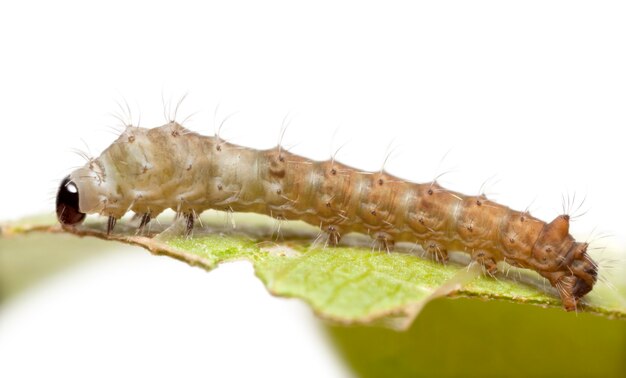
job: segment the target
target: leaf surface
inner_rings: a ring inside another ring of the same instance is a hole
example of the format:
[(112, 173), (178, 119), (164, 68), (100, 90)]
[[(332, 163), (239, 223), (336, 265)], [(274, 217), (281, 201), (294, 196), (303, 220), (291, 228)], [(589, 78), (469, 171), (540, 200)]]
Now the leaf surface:
[[(69, 232), (79, 236), (92, 236), (141, 246), (158, 255), (165, 255), (208, 270), (214, 269), (221, 263), (238, 260), (246, 260), (253, 264), (256, 273), (271, 293), (278, 296), (298, 298), (307, 302), (320, 317), (340, 323), (353, 324), (382, 323), (396, 329), (407, 329), (426, 303), (438, 297), (474, 297), (491, 300), (540, 305), (546, 307), (561, 307), (560, 301), (547, 285), (529, 271), (517, 271), (499, 274), (495, 279), (482, 275), (478, 267), (452, 263), (445, 265), (420, 257), (418, 251), (407, 249), (394, 252), (381, 251), (375, 246), (363, 246), (364, 240), (358, 237), (346, 239), (355, 246), (325, 248), (323, 244), (310, 245), (317, 235), (314, 229), (296, 222), (281, 225), (280, 241), (275, 241), (277, 227), (265, 218), (246, 214), (235, 216), (232, 221), (236, 228), (226, 227), (220, 215), (203, 217), (203, 227), (196, 229), (192, 237), (181, 236), (180, 226), (177, 222), (154, 226), (148, 235), (136, 235), (132, 225), (122, 226), (109, 236), (104, 232), (105, 222), (92, 222), (73, 230), (63, 230), (57, 226), (50, 226), (49, 220), (37, 225), (15, 225), (5, 228), (4, 234), (18, 234), (35, 230), (58, 233)], [(581, 311), (596, 313), (610, 317), (626, 319), (626, 311), (621, 294), (600, 285), (588, 297), (588, 302)]]

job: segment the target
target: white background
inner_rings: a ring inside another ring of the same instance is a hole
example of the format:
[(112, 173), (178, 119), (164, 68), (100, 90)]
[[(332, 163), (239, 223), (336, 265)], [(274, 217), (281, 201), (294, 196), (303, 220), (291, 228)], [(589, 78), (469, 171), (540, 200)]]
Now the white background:
[[(393, 173), (414, 181), (429, 181), (448, 171), (439, 181), (451, 189), (476, 194), (487, 179), (486, 193), (498, 201), (520, 210), (530, 207), (533, 214), (548, 221), (562, 211), (562, 196), (576, 196), (576, 206), (586, 197), (580, 213), (587, 212), (572, 225), (572, 233), (585, 239), (592, 231), (611, 234), (610, 247), (622, 251), (626, 243), (624, 181), (626, 105), (626, 9), (623, 2), (538, 1), (424, 2), (242, 2), (146, 2), (112, 1), (101, 3), (20, 1), (0, 4), (0, 106), (2, 110), (0, 220), (51, 210), (58, 181), (83, 161), (71, 149), (89, 149), (95, 156), (115, 138), (108, 127), (120, 125), (109, 113), (119, 111), (115, 101), (129, 103), (135, 120), (147, 127), (164, 123), (162, 99), (174, 102), (189, 92), (179, 111), (179, 121), (197, 111), (185, 126), (209, 134), (231, 113), (220, 134), (227, 140), (260, 149), (275, 145), (285, 116), (291, 120), (284, 141), (295, 152), (317, 159), (327, 159), (332, 151), (347, 142), (336, 159), (362, 169), (379, 170), (390, 147), (395, 150), (385, 167)], [(158, 261), (145, 254), (91, 266), (91, 275), (73, 272), (53, 289), (1, 309), (0, 320), (0, 373), (19, 366), (9, 362), (67, 353), (82, 356), (95, 349), (98, 357), (90, 357), (106, 366), (124, 366), (126, 372), (174, 373), (163, 366), (184, 366), (187, 374), (223, 376), (245, 374), (286, 376), (290, 373), (345, 375), (301, 305), (274, 299), (265, 294), (246, 266), (232, 266), (205, 276), (183, 266)], [(120, 274), (120, 286), (107, 288), (106, 310), (88, 314), (130, 335), (121, 344), (132, 345), (136, 356), (106, 352), (118, 349), (121, 341), (102, 332), (98, 340), (67, 324), (48, 334), (47, 327), (38, 328), (39, 341), (24, 336), (38, 319), (14, 314), (56, 312), (55, 322), (63, 322), (73, 310), (76, 281), (83, 287), (97, 284), (99, 276), (122, 271), (132, 265), (142, 273)], [(228, 347), (206, 359), (173, 352), (172, 360), (150, 358), (155, 340), (133, 332), (134, 326), (115, 316), (138, 282), (156, 292), (163, 289), (162, 266), (181, 273), (166, 284), (169, 294), (134, 309), (139, 319), (148, 318), (165, 338), (158, 343), (176, 351), (180, 343), (208, 349), (234, 342), (257, 342), (258, 349), (244, 349), (236, 360)], [(262, 318), (257, 324), (285, 319), (302, 319), (300, 326), (274, 327), (271, 339), (258, 327), (236, 334), (240, 308), (224, 305), (232, 296), (251, 303), (249, 316)], [(183, 339), (168, 324), (181, 324), (192, 311), (204, 311), (225, 322), (206, 337), (191, 334)], [(194, 295), (154, 314), (158, 302), (171, 300), (197, 280), (207, 280), (200, 291), (214, 310), (199, 309)], [(284, 361), (309, 361), (315, 368), (291, 365), (277, 373), (268, 368)], [(80, 367), (57, 366), (38, 375), (60, 374), (64, 368), (80, 377)], [(20, 338), (34, 349), (11, 348)], [(41, 367), (34, 363), (20, 369), (34, 374)], [(252, 356), (268, 363), (262, 366), (244, 362)], [(48, 350), (35, 346), (45, 339)]]

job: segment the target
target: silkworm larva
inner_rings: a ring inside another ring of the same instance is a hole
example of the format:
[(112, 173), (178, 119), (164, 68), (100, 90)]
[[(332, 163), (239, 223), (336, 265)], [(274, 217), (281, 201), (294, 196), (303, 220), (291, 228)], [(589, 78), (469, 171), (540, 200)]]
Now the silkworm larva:
[(560, 215), (547, 224), (525, 212), (519, 212), (489, 200), (484, 196), (469, 196), (443, 188), (435, 182), (423, 184), (408, 182), (385, 172), (365, 173), (335, 161), (312, 161), (277, 147), (269, 150), (257, 150), (228, 143), (218, 138), (199, 135), (174, 122), (150, 129), (129, 126), (103, 153), (72, 173), (62, 181), (57, 195), (56, 210), (59, 221), (64, 225), (74, 225), (82, 222), (87, 214), (97, 213), (108, 217), (108, 233), (112, 232), (117, 220), (130, 210), (141, 215), (141, 229), (166, 208), (186, 217), (187, 232), (191, 231), (196, 217), (205, 210), (210, 209), (267, 214), (279, 219), (300, 220), (320, 227), (329, 234), (329, 242), (336, 245), (344, 233), (357, 232), (371, 235), (390, 249), (398, 241), (416, 242), (439, 260), (446, 261), (449, 250), (465, 251), (492, 275), (497, 271), (496, 263), (503, 260), (514, 266), (535, 270), (556, 288), (566, 310), (574, 310), (580, 299), (592, 289), (597, 279), (597, 266), (587, 253), (587, 243), (576, 242), (569, 232), (569, 215)]

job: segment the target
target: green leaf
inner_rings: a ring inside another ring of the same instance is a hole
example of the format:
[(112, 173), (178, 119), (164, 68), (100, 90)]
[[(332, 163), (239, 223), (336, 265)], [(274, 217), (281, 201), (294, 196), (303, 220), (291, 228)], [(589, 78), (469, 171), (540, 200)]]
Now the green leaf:
[(359, 377), (617, 377), (624, 377), (626, 370), (626, 321), (610, 319), (586, 313), (572, 314), (557, 308), (543, 308), (496, 300), (483, 302), (466, 298), (454, 299), (440, 298), (430, 303), (406, 332), (397, 332), (379, 327), (327, 325), (327, 329), (339, 353)]
[[(89, 223), (69, 232), (82, 236), (93, 236), (141, 246), (155, 254), (166, 255), (210, 271), (220, 263), (236, 260), (246, 260), (252, 263), (258, 276), (273, 295), (298, 298), (307, 302), (320, 317), (344, 324), (382, 323), (395, 329), (407, 329), (425, 305), (432, 300), (441, 296), (458, 297), (474, 297), (495, 301), (508, 301), (520, 304), (532, 304), (547, 307), (561, 307), (560, 300), (550, 291), (543, 290), (541, 282), (529, 271), (513, 273), (516, 279), (507, 278), (503, 273), (495, 279), (482, 275), (476, 267), (471, 269), (459, 264), (443, 265), (417, 256), (411, 251), (386, 252), (370, 247), (352, 247), (324, 248), (322, 244), (311, 248), (310, 243), (317, 235), (316, 229), (297, 223), (280, 224), (280, 242), (273, 241), (278, 226), (267, 221), (266, 217), (247, 215), (236, 215), (232, 220), (238, 227), (225, 226), (219, 215), (203, 217), (204, 227), (195, 230), (193, 237), (180, 236), (180, 221), (166, 226), (153, 225), (150, 236), (135, 235), (133, 226), (121, 226), (109, 237), (104, 232), (104, 222)], [(605, 315), (609, 317), (626, 319), (626, 309), (621, 295), (600, 285), (589, 297), (589, 303), (581, 311)], [(39, 226), (17, 225), (5, 228), (4, 234), (24, 233), (33, 230), (52, 232), (65, 232), (57, 226), (45, 226), (46, 222)], [(351, 241), (357, 245), (364, 242), (357, 237)], [(520, 283), (520, 278), (535, 284)], [(577, 314), (563, 314), (573, 317)]]

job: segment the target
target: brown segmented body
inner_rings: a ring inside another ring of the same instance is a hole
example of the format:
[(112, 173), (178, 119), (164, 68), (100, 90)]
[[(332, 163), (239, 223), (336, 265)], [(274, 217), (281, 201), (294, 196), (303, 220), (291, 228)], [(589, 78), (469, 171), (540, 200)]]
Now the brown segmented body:
[[(57, 201), (57, 212), (62, 223), (77, 223), (69, 218), (74, 208), (75, 214), (98, 213), (109, 217), (109, 229), (113, 228), (115, 221), (130, 210), (143, 215), (142, 226), (164, 210), (170, 208), (186, 216), (188, 228), (192, 227), (195, 216), (208, 209), (261, 213), (280, 219), (301, 220), (320, 227), (329, 234), (330, 244), (336, 244), (344, 233), (355, 232), (369, 234), (389, 248), (399, 241), (417, 243), (438, 259), (446, 262), (448, 250), (465, 251), (492, 274), (497, 270), (496, 263), (503, 260), (512, 265), (532, 269), (548, 279), (557, 289), (567, 310), (575, 309), (579, 299), (592, 289), (597, 277), (596, 265), (586, 253), (587, 243), (577, 243), (569, 233), (569, 217), (562, 214), (549, 223), (491, 201), (483, 196), (467, 196), (444, 188), (435, 183), (420, 184), (408, 182), (385, 172), (366, 173), (334, 161), (315, 161), (287, 152), (279, 147), (269, 150), (257, 150), (228, 143), (216, 137), (200, 136), (173, 122), (154, 129), (128, 127), (118, 139), (97, 158), (72, 173), (61, 187)], [(64, 200), (62, 193), (69, 183), (75, 185), (78, 191), (75, 206)]]

